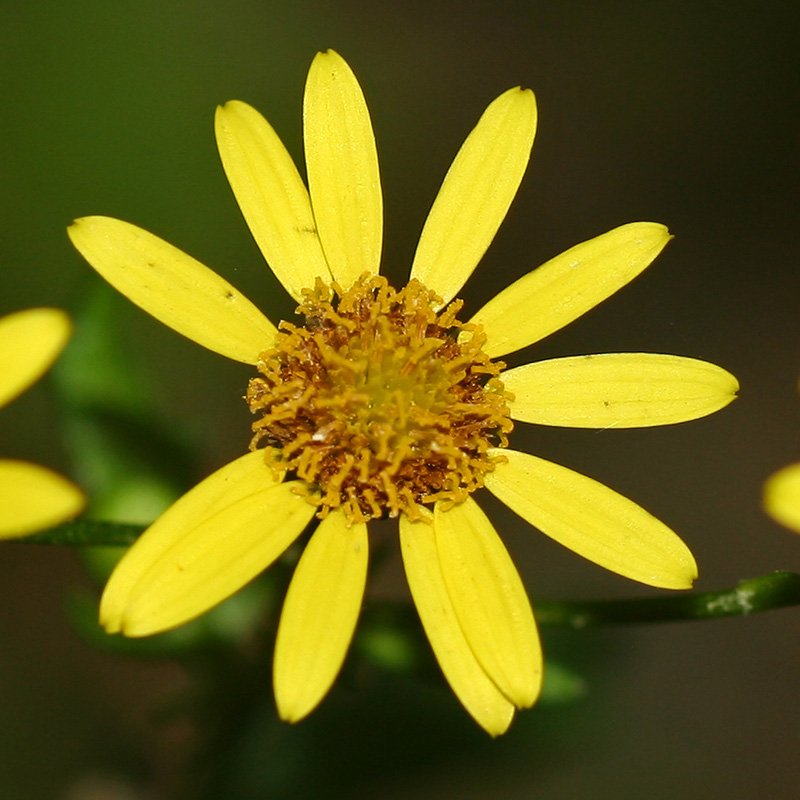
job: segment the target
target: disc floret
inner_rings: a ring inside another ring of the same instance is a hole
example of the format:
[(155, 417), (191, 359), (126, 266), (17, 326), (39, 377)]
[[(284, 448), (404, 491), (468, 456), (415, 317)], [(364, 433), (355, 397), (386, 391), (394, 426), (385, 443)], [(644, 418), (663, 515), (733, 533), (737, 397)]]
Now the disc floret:
[(364, 276), (346, 291), (335, 282), (329, 285), (318, 280), (313, 290), (306, 290), (297, 312), (305, 318), (303, 326), (281, 321), (275, 347), (261, 354), (258, 365), (260, 376), (250, 380), (246, 398), (252, 412), (262, 415), (253, 425), (252, 448), (269, 445), (279, 452), (277, 468), (295, 473), (307, 485), (309, 499), (320, 506), (320, 517), (341, 506), (351, 523), (404, 513), (414, 520), (420, 517), (419, 505), (443, 501), (454, 505), (483, 485), (484, 474), (493, 470), (498, 458), (487, 454), (490, 447), (506, 447), (512, 426), (507, 405), (510, 397), (497, 377), (504, 364), (491, 361), (481, 350), (485, 337), (480, 329), (456, 320), (462, 301), (455, 301), (440, 312), (441, 300), (416, 279), (397, 292), (382, 276)]

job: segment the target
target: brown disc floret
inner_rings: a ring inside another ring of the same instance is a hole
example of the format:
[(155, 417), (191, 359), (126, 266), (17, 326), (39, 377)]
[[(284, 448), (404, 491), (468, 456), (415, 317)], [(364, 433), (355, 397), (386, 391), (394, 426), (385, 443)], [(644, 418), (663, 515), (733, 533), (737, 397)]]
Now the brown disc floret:
[(457, 503), (483, 484), (483, 476), (493, 469), (498, 457), (487, 455), (490, 447), (505, 446), (512, 426), (507, 404), (510, 397), (497, 377), (504, 364), (492, 362), (481, 350), (485, 335), (476, 327), (456, 320), (462, 302), (456, 300), (440, 312), (441, 299), (415, 279), (398, 292), (381, 276), (363, 276), (349, 290), (318, 280), (314, 290), (306, 290), (298, 311), (305, 319), (303, 326), (281, 321), (275, 347), (261, 354), (258, 366), (260, 376), (250, 380), (246, 398), (252, 412), (262, 415), (253, 425), (252, 448), (269, 445), (279, 452), (277, 468), (292, 472), (307, 485), (309, 500), (320, 506), (320, 517), (341, 506), (351, 523), (404, 513), (414, 520), (420, 517), (419, 505), (443, 501)]

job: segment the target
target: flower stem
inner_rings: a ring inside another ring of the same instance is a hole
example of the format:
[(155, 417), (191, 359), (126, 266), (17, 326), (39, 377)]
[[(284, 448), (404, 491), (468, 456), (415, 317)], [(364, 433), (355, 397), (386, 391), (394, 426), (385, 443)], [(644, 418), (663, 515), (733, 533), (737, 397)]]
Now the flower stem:
[(541, 601), (534, 603), (539, 624), (580, 628), (594, 625), (608, 625), (710, 619), (733, 616), (741, 616), (800, 604), (800, 575), (790, 572), (777, 571), (767, 575), (743, 580), (734, 588), (716, 591), (651, 598), (634, 598), (618, 600), (550, 602)]
[(7, 540), (6, 541), (33, 544), (59, 545), (80, 547), (89, 546), (130, 546), (144, 530), (146, 526), (142, 525), (91, 520), (92, 519), (78, 519), (35, 534)]

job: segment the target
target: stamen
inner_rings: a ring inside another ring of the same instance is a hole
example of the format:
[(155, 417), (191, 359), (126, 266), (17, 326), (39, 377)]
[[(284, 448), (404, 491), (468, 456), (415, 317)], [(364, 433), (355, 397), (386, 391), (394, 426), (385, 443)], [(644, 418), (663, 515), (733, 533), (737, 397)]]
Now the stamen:
[(245, 397), (252, 412), (262, 416), (253, 423), (252, 449), (266, 445), (277, 452), (275, 469), (293, 473), (308, 485), (302, 496), (318, 505), (320, 518), (340, 507), (351, 523), (404, 513), (412, 519), (423, 517), (419, 506), (441, 501), (455, 505), (484, 484), (484, 477), (503, 457), (487, 455), (489, 448), (506, 446), (512, 426), (508, 406), (509, 396), (497, 376), (505, 364), (491, 361), (481, 350), (486, 337), (480, 327), (456, 320), (462, 302), (456, 301), (437, 313), (441, 300), (415, 279), (398, 292), (383, 277), (365, 275), (345, 292), (336, 282), (328, 286), (318, 279), (313, 290), (305, 290), (298, 311), (306, 320), (302, 326), (282, 321), (274, 348), (261, 354), (258, 365), (260, 376), (251, 380)]

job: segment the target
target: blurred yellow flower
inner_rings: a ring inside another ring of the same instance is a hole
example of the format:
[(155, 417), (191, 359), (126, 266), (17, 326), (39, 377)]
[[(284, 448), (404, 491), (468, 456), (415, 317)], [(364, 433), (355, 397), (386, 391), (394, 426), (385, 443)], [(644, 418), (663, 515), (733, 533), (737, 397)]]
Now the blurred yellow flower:
[(108, 631), (141, 637), (179, 625), (219, 603), (268, 566), (295, 541), (315, 515), (321, 519), (300, 559), (283, 607), (274, 656), (274, 688), (280, 716), (294, 722), (316, 707), (337, 676), (354, 632), (366, 583), (370, 519), (397, 517), (405, 572), (419, 615), (445, 677), (469, 713), (493, 736), (506, 731), (516, 709), (533, 705), (540, 690), (542, 658), (536, 626), (523, 584), (499, 536), (470, 493), (484, 486), (530, 523), (582, 556), (634, 580), (665, 588), (688, 589), (697, 573), (693, 556), (677, 535), (643, 509), (594, 480), (542, 459), (506, 448), (513, 421), (594, 428), (660, 425), (698, 418), (726, 406), (737, 390), (736, 378), (710, 363), (669, 355), (613, 354), (563, 358), (508, 370), (494, 359), (543, 339), (611, 295), (647, 267), (671, 238), (663, 225), (642, 222), (625, 225), (574, 247), (521, 278), (483, 306), (467, 323), (458, 322), (456, 296), (489, 246), (512, 201), (528, 163), (537, 121), (533, 92), (512, 88), (490, 104), (458, 153), (428, 214), (406, 287), (396, 292), (379, 273), (382, 244), (382, 194), (373, 129), (360, 85), (342, 58), (331, 51), (315, 56), (304, 95), (304, 139), (308, 189), (272, 127), (250, 106), (234, 100), (216, 111), (216, 136), (224, 169), (248, 225), (272, 271), (298, 303), (303, 322), (274, 325), (229, 283), (181, 251), (127, 222), (101, 217), (80, 218), (68, 231), (75, 246), (102, 276), (153, 316), (211, 350), (256, 367), (246, 398), (257, 418), (251, 451), (202, 481), (156, 520), (119, 563), (101, 599), (101, 621)]
[(793, 464), (780, 470), (768, 479), (764, 488), (764, 505), (767, 512), (776, 520), (786, 526), (800, 533), (800, 464)]
[[(31, 533), (60, 523), (77, 514), (85, 504), (83, 494), (69, 481), (45, 467), (21, 461), (0, 459), (0, 538), (11, 538)], [(37, 308), (10, 314), (0, 318), (0, 406), (6, 405), (33, 384), (52, 364), (68, 340), (71, 328), (67, 314), (57, 309)]]
[(800, 463), (787, 466), (772, 475), (765, 483), (763, 495), (764, 508), (775, 520), (800, 534)]

